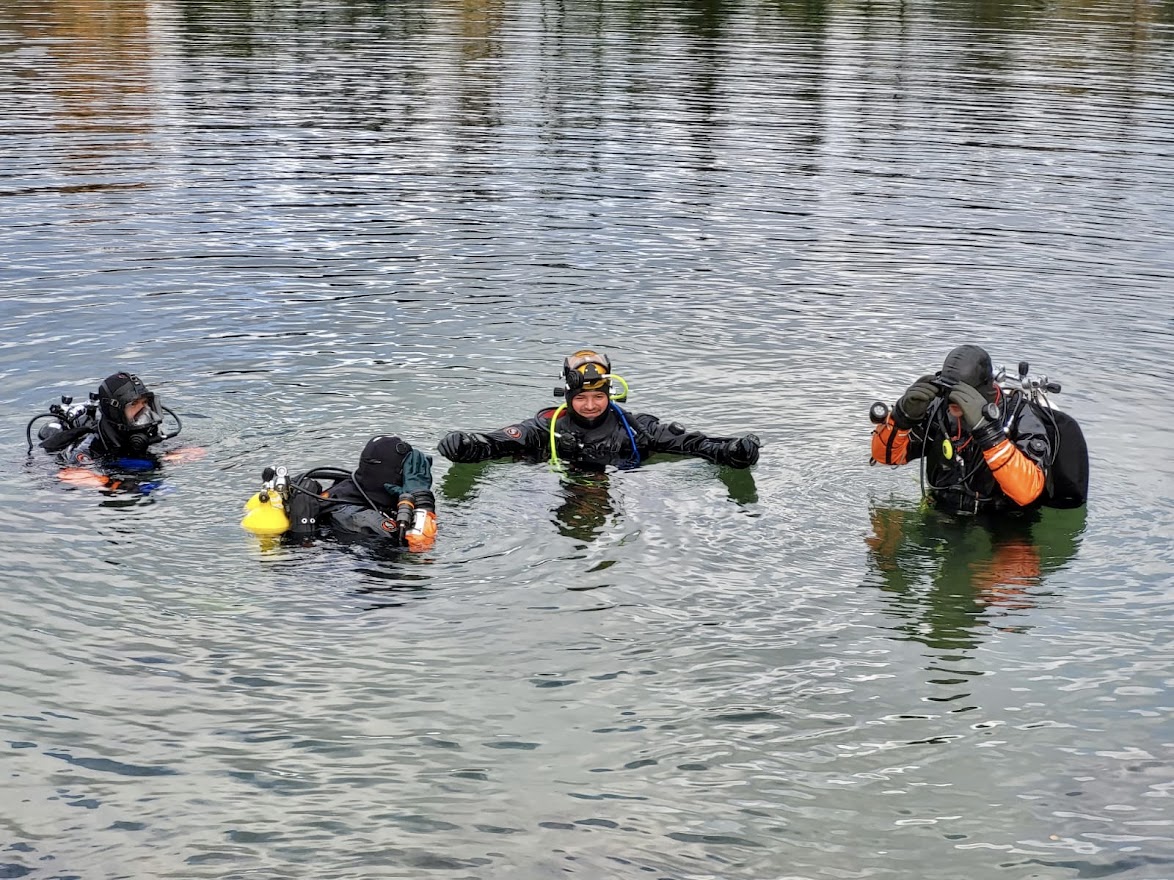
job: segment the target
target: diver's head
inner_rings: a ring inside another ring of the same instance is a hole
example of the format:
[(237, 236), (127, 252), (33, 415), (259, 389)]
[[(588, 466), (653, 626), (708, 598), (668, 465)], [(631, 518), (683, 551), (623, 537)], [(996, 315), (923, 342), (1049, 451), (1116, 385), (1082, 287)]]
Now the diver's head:
[(361, 488), (380, 506), (384, 506), (395, 501), (386, 488), (389, 485), (397, 487), (403, 483), (403, 469), (404, 461), (413, 448), (398, 436), (377, 436), (368, 441), (361, 454), (354, 478)]
[(570, 406), (575, 415), (592, 424), (607, 411), (610, 401), (609, 395), (603, 391), (584, 391), (577, 394), (572, 398)]
[(939, 375), (939, 382), (947, 396), (949, 388), (961, 382), (976, 388), (989, 402), (995, 402), (997, 397), (994, 381), (994, 373), (990, 356), (982, 347), (966, 344), (954, 348), (946, 357)]
[(606, 355), (585, 349), (576, 352), (564, 359), (563, 370), (564, 386), (563, 395), (571, 412), (572, 419), (585, 427), (593, 427), (607, 412), (610, 401), (610, 382), (611, 364)]
[(124, 372), (119, 372), (105, 378), (98, 391), (98, 401), (101, 417), (100, 424), (102, 432), (108, 443), (135, 453), (145, 453), (149, 445), (163, 439), (160, 433), (162, 421), (162, 410), (157, 398), (137, 376)]

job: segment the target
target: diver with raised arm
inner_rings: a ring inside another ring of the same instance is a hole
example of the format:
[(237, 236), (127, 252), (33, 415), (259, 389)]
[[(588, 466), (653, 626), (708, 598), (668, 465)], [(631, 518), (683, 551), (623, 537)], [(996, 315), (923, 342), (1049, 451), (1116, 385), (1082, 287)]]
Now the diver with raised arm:
[(1088, 458), (1083, 436), (1075, 420), (1049, 405), (1046, 394), (1060, 392), (1059, 383), (1029, 380), (1027, 363), (1021, 363), (1019, 387), (1001, 384), (988, 353), (977, 345), (960, 345), (947, 354), (940, 371), (922, 376), (912, 383), (891, 409), (881, 402), (873, 405), (871, 416), (876, 425), (871, 438), (872, 461), (897, 466), (921, 459), (924, 496), (934, 508), (951, 513), (971, 514), (1027, 510), (1041, 506), (1074, 507), (1086, 503), (1088, 480)]

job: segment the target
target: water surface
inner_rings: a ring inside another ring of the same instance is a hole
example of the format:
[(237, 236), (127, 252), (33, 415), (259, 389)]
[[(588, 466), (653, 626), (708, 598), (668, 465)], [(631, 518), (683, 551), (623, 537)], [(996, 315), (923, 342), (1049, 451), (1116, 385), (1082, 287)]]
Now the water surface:
[[(1174, 56), (1168, 10), (1160, 4), (691, 4), (165, 2), (161, 0), (11, 0), (0, 12), (0, 373), (3, 536), (0, 877), (543, 877), (806, 878), (1169, 878), (1173, 872), (1169, 699), (1174, 508), (1166, 383), (1174, 353)], [(431, 452), (445, 430), (498, 428), (549, 405), (563, 355), (586, 344), (606, 350), (632, 387), (631, 407), (719, 435), (757, 431), (766, 447), (750, 473), (679, 459), (576, 483), (539, 464), (436, 465), (442, 534), (434, 552), (398, 561), (356, 546), (266, 547), (239, 529), (240, 506), (266, 466), (348, 465), (372, 434), (395, 432)], [(921, 514), (916, 471), (869, 468), (867, 405), (898, 394), (963, 340), (1063, 382), (1056, 402), (1079, 419), (1092, 450), (1093, 492), (1087, 511), (1048, 512), (1031, 527), (992, 531)], [(25, 460), (24, 423), (62, 394), (82, 395), (115, 369), (134, 369), (185, 419), (184, 438), (208, 455), (165, 472), (166, 491), (141, 499), (63, 489), (44, 459)]]

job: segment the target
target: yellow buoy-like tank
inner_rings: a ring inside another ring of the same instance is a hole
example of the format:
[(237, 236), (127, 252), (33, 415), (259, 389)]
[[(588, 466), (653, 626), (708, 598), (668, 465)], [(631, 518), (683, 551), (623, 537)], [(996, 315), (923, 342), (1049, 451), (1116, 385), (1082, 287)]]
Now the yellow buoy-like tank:
[(274, 491), (262, 490), (251, 497), (245, 504), (246, 514), (241, 522), (241, 526), (252, 534), (259, 536), (278, 536), (285, 533), (291, 527), (281, 495)]

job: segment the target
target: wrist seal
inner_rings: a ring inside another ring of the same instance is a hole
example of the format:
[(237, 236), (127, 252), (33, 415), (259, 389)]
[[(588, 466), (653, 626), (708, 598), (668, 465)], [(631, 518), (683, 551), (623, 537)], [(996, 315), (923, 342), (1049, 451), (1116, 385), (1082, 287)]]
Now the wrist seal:
[(984, 418), (970, 433), (978, 445), (984, 450), (993, 448), (1007, 438), (999, 421)]
[(891, 416), (894, 425), (900, 430), (909, 430), (925, 418), (923, 415), (922, 419), (912, 420), (905, 412), (899, 400), (897, 401), (892, 409)]

